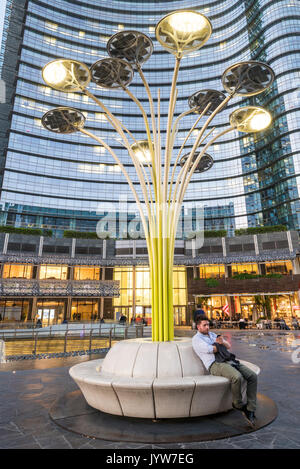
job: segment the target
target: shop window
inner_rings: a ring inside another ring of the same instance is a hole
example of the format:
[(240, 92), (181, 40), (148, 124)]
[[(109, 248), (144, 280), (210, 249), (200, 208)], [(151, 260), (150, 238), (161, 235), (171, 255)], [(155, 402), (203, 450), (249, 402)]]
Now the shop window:
[(267, 274), (273, 274), (275, 273), (285, 275), (289, 274), (293, 274), (293, 266), (291, 261), (285, 261), (281, 262), (276, 262), (266, 263), (265, 265)]
[(28, 279), (32, 278), (33, 265), (17, 265), (5, 264), (3, 270), (3, 278), (24, 278)]
[(67, 278), (68, 268), (67, 266), (47, 265), (41, 265), (40, 270), (40, 274), (39, 278), (42, 280), (45, 279), (66, 280)]
[(74, 270), (74, 279), (77, 280), (100, 280), (100, 267), (75, 267)]
[(113, 299), (113, 306), (125, 306), (132, 305), (133, 301), (133, 271), (132, 267), (125, 267), (121, 268), (114, 269), (113, 280), (119, 281), (120, 287), (120, 296)]
[(10, 300), (4, 300), (0, 302), (0, 321), (14, 322), (15, 321), (23, 321), (27, 320), (28, 316), (29, 308), (29, 301), (23, 300), (16, 300), (18, 301)]
[(232, 270), (232, 276), (240, 274), (247, 274), (258, 275), (258, 265), (256, 264), (232, 264), (231, 268)]
[(210, 265), (206, 265), (201, 265), (199, 266), (200, 278), (206, 279), (209, 278), (224, 278), (225, 276), (225, 267), (226, 266), (217, 264), (215, 266), (214, 264)]

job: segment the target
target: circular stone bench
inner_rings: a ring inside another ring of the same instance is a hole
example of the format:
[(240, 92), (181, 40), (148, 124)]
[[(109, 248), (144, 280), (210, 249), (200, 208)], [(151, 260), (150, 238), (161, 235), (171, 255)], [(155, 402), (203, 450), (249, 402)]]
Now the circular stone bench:
[[(75, 365), (68, 371), (79, 387), (89, 405), (101, 411), (111, 414), (122, 416), (156, 419), (163, 418), (176, 418), (193, 417), (213, 414), (230, 410), (232, 406), (232, 398), (229, 379), (223, 377), (210, 375), (204, 367), (201, 361), (192, 348), (192, 342), (190, 338), (175, 339), (171, 342), (153, 342), (149, 339), (140, 338), (131, 340), (124, 340), (114, 345), (103, 360), (94, 360)], [(257, 366), (245, 361), (240, 361), (258, 374), (261, 370)], [(244, 379), (242, 387), (244, 402), (246, 395), (246, 382)]]

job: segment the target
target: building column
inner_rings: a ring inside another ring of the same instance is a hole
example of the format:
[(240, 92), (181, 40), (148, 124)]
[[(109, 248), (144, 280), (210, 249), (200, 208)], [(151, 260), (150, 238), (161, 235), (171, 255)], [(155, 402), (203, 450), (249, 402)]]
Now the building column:
[(7, 254), (7, 250), (9, 238), (9, 233), (5, 233), (5, 236), (3, 248), (3, 254)]
[(36, 266), (35, 279), (39, 280), (40, 278), (40, 267), (42, 266), (38, 265)]
[(76, 238), (72, 238), (71, 254), (71, 258), (75, 258), (76, 241)]
[(45, 237), (41, 236), (39, 242), (38, 257), (41, 257), (42, 255), (43, 250), (44, 238)]
[(30, 310), (28, 319), (34, 321), (35, 317), (37, 313), (37, 297), (35, 297), (32, 299), (31, 312)]
[(72, 305), (72, 297), (68, 297), (67, 302), (66, 314), (66, 318), (67, 320), (71, 320), (72, 318), (71, 319)]
[(222, 247), (223, 257), (226, 258), (227, 256), (226, 241), (225, 237), (222, 237)]
[(68, 274), (69, 280), (73, 281), (74, 279), (74, 266), (69, 266), (68, 269), (69, 269)]
[(67, 319), (68, 305), (68, 299), (65, 299), (64, 302), (63, 320), (63, 321)]

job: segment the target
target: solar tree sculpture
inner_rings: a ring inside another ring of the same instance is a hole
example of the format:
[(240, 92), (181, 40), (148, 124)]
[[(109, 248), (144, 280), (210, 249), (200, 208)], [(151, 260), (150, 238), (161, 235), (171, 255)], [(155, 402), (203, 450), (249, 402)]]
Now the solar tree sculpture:
[[(117, 154), (101, 137), (92, 133), (84, 128), (85, 116), (74, 108), (60, 107), (47, 112), (42, 119), (43, 126), (48, 130), (62, 134), (80, 132), (92, 138), (107, 150), (120, 168), (129, 185), (138, 208), (147, 244), (150, 268), (152, 293), (152, 341), (171, 341), (174, 337), (173, 306), (173, 275), (174, 247), (177, 227), (186, 190), (194, 173), (209, 170), (213, 164), (213, 159), (206, 151), (220, 137), (235, 129), (242, 132), (255, 132), (266, 129), (271, 124), (271, 114), (259, 106), (241, 107), (230, 114), (230, 126), (215, 135), (215, 127), (209, 127), (215, 116), (222, 111), (234, 96), (251, 96), (261, 93), (272, 84), (274, 77), (272, 69), (264, 63), (252, 61), (241, 62), (227, 68), (222, 76), (222, 84), (227, 94), (213, 89), (203, 89), (193, 94), (188, 101), (189, 109), (174, 118), (177, 95), (176, 85), (181, 60), (183, 56), (201, 48), (211, 36), (212, 27), (208, 18), (196, 11), (183, 10), (170, 13), (158, 22), (155, 33), (161, 46), (176, 57), (170, 93), (165, 142), (161, 140), (160, 99), (160, 89), (157, 93), (156, 106), (147, 80), (141, 67), (150, 57), (153, 51), (153, 44), (150, 38), (141, 32), (124, 30), (112, 36), (106, 45), (109, 57), (99, 60), (90, 67), (76, 60), (58, 59), (47, 64), (43, 69), (43, 80), (52, 88), (65, 92), (82, 92), (98, 104), (107, 120), (120, 137), (133, 163), (141, 189), (142, 196), (137, 193), (133, 182)], [(119, 89), (124, 91), (140, 109), (145, 125), (145, 139), (139, 142), (122, 121), (115, 116), (101, 100), (89, 91), (87, 87), (91, 81), (103, 89)], [(140, 101), (133, 95), (129, 88), (135, 71), (139, 74), (148, 97), (150, 112), (146, 112)], [(174, 145), (180, 121), (186, 116), (193, 113), (197, 115), (195, 122), (187, 134), (176, 156)], [(198, 134), (190, 150), (182, 156), (185, 147), (192, 137), (195, 130)]]

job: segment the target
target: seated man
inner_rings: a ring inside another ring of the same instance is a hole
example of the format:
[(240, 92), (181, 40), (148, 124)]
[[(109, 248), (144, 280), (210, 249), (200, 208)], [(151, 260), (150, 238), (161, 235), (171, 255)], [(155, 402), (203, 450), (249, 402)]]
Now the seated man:
[[(196, 326), (198, 331), (194, 336), (192, 340), (192, 345), (195, 352), (199, 357), (210, 374), (218, 376), (222, 376), (228, 378), (231, 384), (231, 390), (233, 398), (233, 407), (238, 410), (242, 411), (248, 422), (253, 426), (255, 425), (256, 396), (257, 392), (257, 374), (234, 359), (234, 355), (229, 354), (228, 358), (224, 358), (225, 361), (220, 362), (220, 356), (218, 348), (218, 344), (223, 345), (228, 349), (232, 346), (220, 336), (218, 336), (214, 333), (209, 331), (209, 320), (204, 317), (197, 318)], [(242, 376), (247, 380), (247, 404), (243, 406), (241, 390)], [(218, 354), (218, 361), (216, 361), (215, 354)]]

